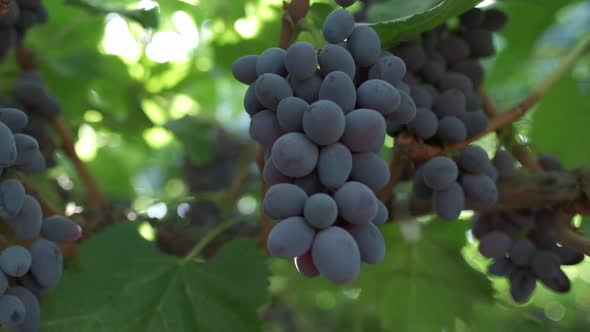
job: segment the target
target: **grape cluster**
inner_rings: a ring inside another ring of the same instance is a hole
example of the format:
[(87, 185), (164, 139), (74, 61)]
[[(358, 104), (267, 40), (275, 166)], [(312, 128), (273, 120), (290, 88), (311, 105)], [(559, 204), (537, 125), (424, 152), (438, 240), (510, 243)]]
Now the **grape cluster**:
[(426, 203), (431, 202), (433, 209), (442, 219), (451, 220), (457, 219), (464, 207), (466, 199), (484, 206), (491, 206), (495, 204), (498, 198), (498, 191), (496, 185), (498, 177), (498, 171), (483, 148), (476, 145), (470, 145), (463, 149), (455, 160), (445, 156), (438, 156), (420, 165), (414, 174), (413, 183), (413, 200)]
[(0, 254), (0, 327), (14, 327), (18, 331), (38, 331), (40, 322), (38, 296), (45, 294), (47, 290), (57, 284), (61, 276), (63, 268), (63, 258), (58, 243), (77, 241), (81, 236), (81, 228), (70, 220), (61, 216), (50, 216), (44, 219), (41, 206), (35, 198), (27, 194), (22, 182), (10, 177), (13, 171), (18, 171), (27, 174), (39, 172), (45, 169), (45, 162), (36, 140), (30, 136), (19, 132), (27, 126), (28, 118), (24, 112), (11, 108), (2, 108), (0, 112), (0, 169), (4, 178), (0, 183), (0, 217), (12, 230), (18, 240), (32, 242), (29, 247), (18, 245), (6, 247)]
[[(569, 291), (571, 284), (566, 274), (561, 270), (561, 266), (568, 265), (576, 265), (584, 260), (584, 254), (570, 248), (557, 244), (555, 232), (559, 222), (559, 214), (555, 211), (544, 208), (535, 208), (508, 212), (490, 213), (483, 213), (475, 218), (472, 227), (472, 233), (479, 241), (479, 251), (484, 256), (493, 259), (488, 271), (491, 275), (506, 277), (510, 283), (510, 292), (513, 299), (518, 302), (526, 302), (532, 294), (538, 281), (551, 290), (562, 293)], [(514, 172), (512, 155), (504, 151), (503, 154), (497, 161), (499, 173), (505, 179), (511, 178)], [(545, 171), (553, 171), (564, 170), (558, 160), (550, 156), (540, 156), (539, 163)]]
[[(379, 155), (386, 135), (385, 117), (392, 116), (412, 120), (414, 113), (410, 96), (394, 86), (400, 83), (406, 72), (405, 64), (401, 59), (381, 50), (380, 41), (375, 31), (367, 26), (355, 26), (354, 16), (346, 9), (337, 9), (328, 15), (323, 26), (323, 34), (328, 44), (319, 51), (306, 42), (297, 42), (286, 50), (275, 48), (268, 49), (261, 54), (241, 57), (234, 63), (233, 73), (237, 80), (250, 85), (244, 99), (244, 107), (251, 117), (250, 136), (267, 150), (263, 178), (270, 186), (263, 200), (263, 209), (268, 216), (277, 221), (268, 238), (267, 247), (272, 256), (295, 259), (295, 266), (301, 274), (312, 277), (320, 274), (335, 283), (345, 283), (356, 279), (362, 263), (378, 263), (385, 256), (385, 242), (377, 226), (385, 223), (388, 217), (387, 207), (377, 199), (376, 192), (388, 182), (390, 177), (388, 165)], [(345, 8), (355, 1), (338, 1)]]
[(48, 19), (48, 13), (46, 8), (40, 0), (14, 0), (9, 3), (5, 12), (0, 15), (0, 60), (5, 59), (11, 49), (17, 46), (25, 37), (27, 32), (32, 26), (45, 23)]

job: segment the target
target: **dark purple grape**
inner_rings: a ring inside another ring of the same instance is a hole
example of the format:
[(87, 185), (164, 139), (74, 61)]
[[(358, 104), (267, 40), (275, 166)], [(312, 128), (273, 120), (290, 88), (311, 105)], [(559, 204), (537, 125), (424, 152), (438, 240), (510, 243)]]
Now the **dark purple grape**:
[(484, 69), (478, 61), (471, 59), (467, 59), (469, 60), (464, 60), (457, 63), (451, 68), (451, 71), (462, 74), (469, 78), (472, 89), (476, 90), (480, 88), (484, 80)]
[(467, 137), (470, 138), (482, 134), (487, 129), (489, 122), (488, 118), (483, 111), (474, 111), (470, 112), (466, 112), (459, 117), (464, 124), (466, 128), (467, 132)]
[(63, 273), (63, 256), (58, 246), (53, 242), (43, 239), (39, 239), (32, 244), (30, 251), (32, 258), (31, 272), (40, 285), (47, 288), (57, 285)]
[(18, 132), (23, 130), (27, 126), (28, 122), (28, 118), (26, 114), (22, 111), (17, 109), (11, 108), (0, 108), (0, 122), (4, 123), (12, 132)]
[(323, 185), (328, 188), (334, 190), (342, 186), (350, 176), (353, 164), (352, 158), (352, 154), (346, 146), (340, 143), (337, 143), (332, 145), (323, 147), (320, 151), (317, 168), (318, 170), (318, 177)]
[(497, 9), (491, 9), (485, 11), (485, 17), (483, 21), (480, 26), (482, 28), (494, 32), (501, 30), (508, 22), (508, 18), (505, 13)]
[(377, 191), (387, 184), (390, 177), (390, 173), (388, 165), (378, 154), (370, 152), (366, 153), (361, 153), (353, 154), (352, 170), (350, 176), (350, 180), (360, 182), (364, 184), (374, 191)]
[(334, 226), (317, 233), (312, 249), (313, 262), (322, 275), (332, 282), (338, 284), (348, 283), (354, 280), (357, 276), (360, 270), (361, 264), (360, 250), (355, 240), (352, 235), (342, 228)]
[(479, 246), (479, 250), (482, 255), (489, 258), (495, 258), (504, 257), (511, 247), (513, 242), (511, 237), (507, 234), (501, 231), (494, 230), (483, 236), (480, 241)]
[(473, 93), (474, 89), (473, 84), (469, 77), (461, 73), (453, 72), (447, 72), (441, 79), (437, 84), (439, 88), (442, 92), (453, 89), (456, 89), (460, 91), (465, 95), (469, 95), (469, 94)]
[(446, 72), (446, 68), (444, 63), (441, 63), (437, 61), (432, 61), (428, 60), (424, 65), (420, 71), (421, 76), (425, 82), (432, 83), (436, 83), (443, 78)]
[(278, 75), (270, 73), (265, 73), (260, 75), (255, 82), (255, 86), (256, 96), (262, 105), (271, 110), (275, 110), (280, 102), (284, 99), (293, 95), (293, 91), (286, 79)]
[(262, 204), (265, 213), (270, 217), (276, 220), (286, 219), (286, 218), (303, 215), (304, 206), (308, 196), (303, 190), (294, 184), (284, 183), (280, 183), (270, 187), (266, 193)]
[(542, 154), (538, 157), (538, 161), (541, 167), (544, 171), (561, 171), (565, 170), (565, 168), (561, 162), (557, 157), (547, 154)]
[(357, 1), (355, 0), (336, 0), (335, 2), (340, 6), (344, 8), (348, 7), (352, 5)]
[(258, 76), (269, 73), (281, 76), (287, 76), (287, 70), (285, 66), (286, 54), (285, 50), (277, 47), (273, 47), (266, 50), (257, 57), (256, 68), (256, 72)]
[(358, 87), (357, 92), (357, 103), (360, 108), (364, 108), (376, 110), (385, 116), (394, 112), (398, 109), (401, 103), (401, 96), (397, 89), (389, 83), (383, 80), (377, 79), (367, 80)]
[(320, 273), (313, 261), (311, 250), (302, 256), (296, 257), (294, 261), (297, 271), (301, 274), (307, 277), (312, 278), (318, 276)]
[(389, 212), (385, 204), (380, 201), (378, 201), (378, 210), (377, 214), (373, 220), (372, 219), (372, 223), (378, 226), (385, 224), (388, 220), (389, 216)]
[(7, 294), (12, 295), (18, 298), (24, 305), (25, 313), (24, 320), (14, 328), (18, 331), (40, 331), (40, 307), (39, 302), (36, 296), (30, 291), (23, 287), (17, 286), (9, 289)]
[(494, 228), (494, 222), (493, 224), (494, 219), (492, 218), (493, 214), (483, 213), (473, 218), (471, 229), (473, 236), (479, 240), (485, 235), (492, 231)]
[(338, 206), (332, 197), (326, 194), (318, 193), (309, 197), (305, 203), (304, 210), (304, 216), (308, 223), (315, 228), (322, 229), (330, 227), (336, 222), (338, 215)]
[(462, 26), (471, 29), (476, 28), (482, 24), (485, 18), (485, 12), (482, 10), (478, 8), (472, 8), (466, 12), (461, 15), (460, 16), (460, 21), (462, 25)]
[(418, 108), (415, 116), (413, 120), (408, 124), (408, 128), (417, 138), (424, 139), (429, 139), (433, 137), (438, 132), (439, 121), (437, 117), (431, 110), (423, 108)]
[(314, 240), (315, 232), (313, 228), (311, 228), (303, 217), (296, 216), (285, 219), (274, 225), (268, 237), (267, 244), (267, 248), (270, 254), (275, 257), (286, 258), (294, 258), (303, 255), (311, 249)]
[(469, 46), (464, 39), (458, 37), (453, 35), (451, 35), (441, 40), (438, 45), (438, 50), (441, 54), (447, 61), (447, 62), (452, 64), (465, 59), (469, 56), (470, 51)]
[(0, 215), (7, 217), (15, 217), (21, 210), (23, 206), (25, 201), (26, 193), (25, 189), (21, 183), (17, 180), (13, 179), (8, 179), (0, 184)]
[(362, 224), (371, 222), (377, 214), (378, 210), (377, 198), (370, 188), (359, 182), (347, 182), (334, 193), (334, 199), (338, 206), (340, 219), (341, 218), (352, 224)]
[(280, 102), (277, 108), (276, 114), (278, 122), (281, 128), (286, 132), (299, 132), (303, 131), (303, 116), (305, 112), (309, 107), (308, 103), (302, 99), (297, 97), (287, 97)]
[(450, 89), (442, 93), (434, 98), (433, 109), (434, 113), (440, 118), (447, 116), (454, 116), (458, 117), (465, 113), (466, 109), (466, 101), (465, 96), (460, 90), (456, 89)]
[(333, 44), (328, 44), (319, 52), (319, 60), (320, 72), (323, 76), (327, 76), (330, 72), (339, 71), (346, 73), (352, 79), (354, 79), (356, 71), (356, 65), (352, 56), (347, 49), (339, 45)]
[(450, 158), (443, 156), (438, 156), (426, 162), (422, 167), (421, 173), (425, 183), (429, 187), (434, 190), (442, 190), (447, 188), (457, 180), (459, 173), (456, 163)]
[(457, 164), (464, 170), (471, 173), (483, 173), (487, 165), (489, 165), (490, 161), (487, 153), (484, 149), (477, 145), (470, 145), (463, 149), (457, 161)]
[(29, 195), (26, 195), (22, 208), (16, 216), (8, 219), (9, 224), (15, 233), (16, 237), (22, 240), (34, 240), (40, 233), (42, 222), (42, 211), (41, 207), (35, 198)]
[(514, 173), (514, 166), (515, 160), (511, 153), (503, 149), (496, 152), (496, 154), (493, 159), (493, 164), (498, 171), (500, 180), (504, 180), (508, 179), (512, 177)]
[(401, 102), (399, 107), (391, 114), (387, 115), (387, 121), (402, 125), (410, 123), (415, 117), (417, 112), (417, 108), (414, 102), (408, 93), (398, 89), (401, 97)]
[(249, 129), (250, 137), (267, 149), (270, 149), (279, 137), (284, 133), (279, 124), (276, 114), (268, 110), (264, 110), (254, 114), (251, 120)]
[(369, 67), (375, 64), (380, 56), (381, 46), (380, 40), (375, 30), (368, 26), (360, 25), (361, 26), (356, 26), (348, 38), (347, 42), (347, 46), (357, 65), (361, 67)]
[(310, 44), (306, 42), (296, 42), (287, 49), (285, 64), (287, 70), (290, 76), (297, 80), (303, 80), (310, 79), (315, 74), (318, 64), (318, 56), (314, 47)]
[(540, 281), (548, 288), (556, 292), (560, 293), (564, 293), (568, 292), (571, 288), (571, 283), (569, 279), (563, 271), (559, 270), (556, 273), (550, 276), (543, 277), (539, 277)]
[(326, 18), (323, 25), (323, 35), (325, 39), (328, 43), (335, 44), (342, 42), (350, 37), (355, 27), (355, 21), (353, 15), (349, 11), (342, 9), (338, 9), (331, 12)]
[(492, 275), (500, 277), (505, 276), (509, 276), (514, 269), (515, 267), (513, 263), (507, 258), (503, 257), (499, 257), (499, 258), (494, 259), (492, 263), (488, 267), (488, 273)]
[(540, 278), (551, 278), (561, 272), (560, 267), (561, 262), (559, 256), (555, 253), (549, 250), (543, 250), (537, 252), (534, 256), (531, 264), (533, 272)]
[(17, 157), (17, 147), (14, 136), (9, 127), (7, 127), (4, 123), (0, 122), (0, 141), (2, 144), (0, 147), (0, 168), (6, 168), (16, 163)]
[(41, 230), (41, 235), (45, 238), (51, 241), (56, 242), (74, 242), (80, 239), (82, 235), (82, 228), (71, 220), (65, 217), (61, 216), (52, 216), (44, 219)]
[(318, 145), (330, 145), (335, 143), (341, 138), (344, 133), (345, 127), (345, 116), (343, 111), (335, 102), (328, 100), (320, 100), (310, 105), (310, 106), (303, 116), (303, 129), (308, 138)]
[(510, 291), (512, 297), (515, 301), (519, 303), (523, 303), (527, 302), (536, 287), (536, 276), (526, 269), (519, 269), (514, 271), (510, 275), (510, 282), (511, 286)]
[(466, 107), (467, 111), (478, 111), (482, 110), (482, 101), (480, 96), (475, 92), (474, 92), (467, 95), (466, 96)]
[(415, 103), (418, 108), (431, 108), (433, 104), (433, 96), (428, 89), (422, 86), (418, 85), (412, 85), (411, 88), (411, 92), (410, 94)]
[(243, 83), (247, 84), (251, 84), (257, 80), (258, 76), (256, 69), (258, 55), (247, 55), (239, 58), (233, 63), (232, 68), (232, 73), (235, 79)]
[(585, 256), (584, 254), (568, 247), (562, 246), (558, 247), (555, 247), (553, 251), (558, 255), (560, 259), (561, 265), (576, 265), (580, 263), (584, 260)]
[(17, 297), (13, 295), (5, 294), (0, 297), (0, 324), (5, 327), (14, 327), (24, 322), (26, 314), (25, 306), (21, 300)]
[(479, 58), (492, 56), (495, 52), (493, 40), (493, 35), (490, 31), (482, 29), (472, 29), (463, 31), (462, 36), (469, 46), (471, 55), (472, 57)]
[(355, 107), (357, 99), (356, 88), (353, 81), (346, 73), (339, 71), (334, 71), (327, 75), (324, 79), (320, 87), (319, 94), (319, 98), (330, 100), (338, 104), (345, 114), (351, 112)]
[(309, 195), (311, 195), (326, 191), (320, 180), (317, 172), (313, 172), (305, 176), (294, 179), (293, 184), (294, 184), (302, 189)]
[(412, 72), (416, 72), (420, 70), (424, 65), (426, 61), (426, 55), (425, 51), (420, 43), (414, 42), (404, 42), (397, 46), (392, 50), (394, 54), (403, 60), (406, 65), (408, 70)]
[(315, 168), (317, 164), (319, 151), (316, 145), (312, 142), (302, 133), (287, 133), (279, 138), (272, 147), (271, 158), (276, 168), (283, 174), (290, 177), (302, 177), (312, 172)]
[(0, 267), (5, 274), (9, 276), (16, 277), (21, 277), (28, 272), (31, 266), (32, 260), (31, 253), (25, 248), (21, 246), (15, 245), (16, 246), (11, 246), (3, 250), (0, 256)]
[(415, 201), (423, 203), (431, 203), (433, 195), (433, 190), (425, 184), (423, 176), (423, 167), (419, 167), (416, 171), (413, 178), (412, 197)]
[(386, 246), (385, 241), (379, 229), (372, 223), (366, 223), (368, 224), (356, 225), (347, 225), (345, 229), (353, 236), (359, 248), (362, 262), (369, 264), (376, 264), (384, 260), (386, 252)]
[(301, 81), (290, 78), (289, 82), (293, 90), (294, 96), (298, 97), (302, 99), (308, 103), (312, 103), (318, 100), (320, 88), (323, 81), (320, 75), (317, 72), (312, 78), (305, 80), (301, 80)]
[(386, 81), (391, 84), (395, 85), (401, 82), (406, 73), (406, 66), (403, 60), (397, 56), (391, 55), (380, 57), (374, 65), (369, 69), (368, 76), (369, 79), (378, 79)]
[(441, 218), (447, 220), (454, 220), (459, 217), (464, 207), (465, 196), (461, 186), (456, 182), (454, 182), (444, 189), (434, 191), (432, 202), (434, 212)]
[(376, 111), (368, 109), (357, 109), (346, 115), (346, 124), (344, 134), (341, 141), (353, 152), (359, 153), (366, 152), (371, 152), (382, 146), (385, 139), (386, 131), (385, 121), (382, 115)]
[(448, 144), (452, 144), (457, 143), (463, 141), (467, 138), (467, 130), (464, 124), (458, 117), (450, 116), (446, 116), (439, 120), (437, 136), (440, 138), (443, 143)]
[(255, 84), (251, 84), (248, 88), (244, 96), (243, 104), (246, 111), (251, 117), (253, 116), (260, 111), (264, 109), (264, 106), (261, 104), (256, 95), (255, 86)]
[(521, 239), (514, 242), (509, 252), (510, 260), (516, 264), (523, 266), (530, 266), (536, 253), (536, 247), (533, 242), (527, 239)]
[(495, 166), (494, 167), (491, 163), (485, 168), (484, 173), (489, 177), (495, 182), (497, 182), (499, 177), (498, 171)]
[(498, 201), (498, 191), (495, 182), (491, 178), (484, 174), (464, 174), (461, 178), (460, 182), (465, 194), (466, 198), (485, 206), (492, 206)]

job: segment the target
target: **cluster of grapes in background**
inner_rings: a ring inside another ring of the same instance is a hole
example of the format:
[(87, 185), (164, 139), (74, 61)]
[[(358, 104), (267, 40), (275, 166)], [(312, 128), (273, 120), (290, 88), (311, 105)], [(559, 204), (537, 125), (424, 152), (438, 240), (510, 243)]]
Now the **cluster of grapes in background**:
[(27, 126), (28, 118), (24, 112), (10, 108), (2, 108), (0, 112), (0, 166), (4, 178), (0, 183), (0, 217), (12, 230), (17, 240), (31, 244), (26, 246), (14, 245), (3, 242), (4, 249), (0, 255), (0, 326), (13, 327), (20, 331), (38, 331), (40, 322), (39, 304), (37, 296), (41, 296), (58, 283), (63, 269), (63, 258), (58, 243), (77, 241), (81, 236), (81, 228), (70, 220), (61, 216), (48, 216), (44, 219), (42, 208), (35, 198), (27, 194), (24, 185), (12, 176), (15, 171), (29, 174), (43, 171), (45, 167), (44, 157), (39, 150), (39, 145), (33, 137), (19, 132)]
[[(505, 212), (493, 212), (482, 213), (475, 217), (472, 226), (472, 232), (475, 237), (480, 240), (479, 251), (484, 256), (493, 259), (488, 271), (491, 275), (506, 277), (510, 283), (510, 292), (513, 299), (518, 302), (526, 302), (532, 294), (538, 281), (551, 290), (562, 293), (569, 291), (571, 286), (568, 277), (560, 268), (564, 265), (576, 265), (584, 260), (584, 254), (567, 247), (558, 245), (555, 231), (562, 221), (559, 212), (543, 208), (536, 208)], [(502, 180), (508, 180), (514, 175), (514, 159), (509, 152), (503, 151), (498, 164)], [(542, 155), (539, 159), (539, 163), (545, 171), (561, 171), (565, 169), (558, 160), (548, 155)]]
[[(378, 263), (385, 256), (385, 242), (377, 226), (386, 222), (388, 218), (387, 207), (376, 197), (376, 192), (387, 184), (390, 176), (388, 165), (380, 156), (386, 134), (385, 117), (394, 115), (411, 121), (416, 111), (410, 96), (396, 87), (407, 72), (402, 59), (382, 50), (376, 31), (367, 26), (355, 26), (354, 16), (346, 9), (337, 9), (328, 15), (323, 26), (323, 34), (328, 44), (319, 51), (306, 42), (297, 42), (288, 49), (271, 48), (258, 55), (245, 56), (234, 62), (233, 73), (237, 80), (250, 85), (245, 96), (244, 107), (251, 117), (250, 136), (268, 151), (262, 177), (270, 185), (263, 202), (263, 209), (268, 216), (278, 221), (269, 235), (267, 246), (273, 257), (294, 258), (298, 272), (310, 277), (321, 275), (335, 283), (345, 283), (356, 279), (362, 263)], [(355, 1), (339, 2), (340, 6), (348, 6)]]
[(0, 14), (0, 61), (6, 58), (11, 50), (23, 41), (28, 31), (32, 26), (45, 23), (48, 19), (48, 13), (46, 8), (40, 0), (35, 1), (27, 0), (15, 0), (10, 2), (6, 8), (6, 11)]

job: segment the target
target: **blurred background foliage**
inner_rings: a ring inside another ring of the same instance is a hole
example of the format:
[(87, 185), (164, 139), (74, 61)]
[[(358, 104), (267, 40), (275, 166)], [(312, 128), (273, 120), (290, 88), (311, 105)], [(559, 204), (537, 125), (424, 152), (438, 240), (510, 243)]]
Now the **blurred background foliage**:
[[(468, 231), (469, 212), (459, 222), (447, 223), (426, 218), (410, 222), (388, 224), (383, 228), (389, 248), (385, 263), (364, 268), (358, 281), (348, 286), (335, 287), (324, 280), (299, 277), (290, 261), (268, 258), (250, 242), (232, 242), (215, 258), (232, 278), (167, 269), (171, 261), (152, 249), (154, 241), (162, 251), (180, 256), (186, 254), (195, 243), (224, 221), (238, 219), (246, 221), (226, 232), (202, 252), (206, 259), (237, 235), (254, 237), (259, 211), (257, 172), (254, 161), (255, 149), (247, 134), (249, 119), (241, 105), (246, 86), (231, 78), (231, 64), (236, 58), (277, 45), (282, 13), (281, 0), (107, 0), (45, 1), (51, 17), (49, 24), (33, 29), (26, 42), (39, 58), (44, 79), (65, 107), (64, 117), (77, 136), (76, 149), (114, 204), (113, 226), (83, 243), (79, 260), (70, 262), (63, 282), (43, 301), (45, 331), (227, 331), (213, 326), (224, 321), (240, 323), (238, 331), (296, 332), (301, 331), (590, 331), (590, 263), (566, 270), (573, 281), (572, 291), (564, 296), (537, 289), (531, 303), (522, 307), (510, 301), (505, 281), (485, 276), (487, 262), (480, 256)], [(506, 29), (496, 36), (499, 56), (486, 61), (488, 91), (504, 109), (524, 97), (590, 29), (590, 2), (569, 0), (502, 0), (483, 3), (505, 9), (511, 20)], [(536, 152), (554, 153), (571, 168), (590, 164), (590, 130), (590, 57), (586, 57), (517, 127), (521, 138)], [(34, 179), (46, 195), (70, 215), (84, 212), (84, 191), (64, 156), (49, 175)], [(441, 2), (436, 0), (388, 0), (368, 10), (370, 21), (388, 20), (419, 13)], [(318, 27), (333, 1), (315, 1), (300, 38), (318, 44)], [(174, 312), (183, 310), (183, 296), (200, 300), (192, 304), (199, 317), (194, 323), (165, 325), (180, 318)], [(15, 63), (8, 61), (1, 70), (7, 90), (18, 71)], [(230, 189), (239, 175), (244, 181), (241, 190), (230, 198), (221, 194)], [(481, 142), (492, 153), (498, 144), (492, 136)], [(147, 325), (134, 325), (137, 319), (148, 319)], [(383, 155), (388, 155), (393, 143), (389, 140)], [(254, 319), (256, 307), (260, 306), (258, 314), (263, 320)], [(187, 273), (185, 283), (175, 284)]]

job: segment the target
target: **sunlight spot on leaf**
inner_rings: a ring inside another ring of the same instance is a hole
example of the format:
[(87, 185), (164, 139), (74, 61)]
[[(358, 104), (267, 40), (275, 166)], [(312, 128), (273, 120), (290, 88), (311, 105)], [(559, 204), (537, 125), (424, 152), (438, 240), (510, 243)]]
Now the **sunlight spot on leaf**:
[(246, 39), (250, 39), (256, 36), (259, 30), (260, 26), (259, 21), (254, 17), (249, 17), (245, 18), (241, 18), (235, 21), (234, 28), (242, 38)]
[(148, 241), (154, 241), (156, 237), (156, 232), (154, 228), (147, 222), (142, 222), (138, 227), (138, 232), (141, 236), (144, 239)]
[(166, 204), (162, 202), (150, 206), (147, 210), (147, 213), (148, 217), (158, 219), (163, 219), (166, 215), (168, 211), (168, 208)]
[(185, 42), (184, 38), (179, 33), (171, 31), (156, 32), (151, 41), (146, 48), (146, 54), (149, 59), (155, 62), (162, 63), (173, 61), (184, 61), (188, 60), (191, 49)]
[(565, 315), (566, 310), (564, 306), (561, 304), (557, 302), (552, 302), (548, 304), (547, 304), (544, 309), (545, 315), (550, 319), (554, 321), (559, 321), (563, 319)]
[(76, 151), (81, 160), (85, 161), (89, 161), (93, 160), (96, 156), (98, 146), (97, 145), (97, 134), (95, 130), (91, 126), (84, 124), (80, 126), (78, 136), (79, 138), (75, 145)]
[(496, 0), (485, 0), (476, 6), (478, 8), (483, 8), (488, 7), (494, 4), (495, 4)]
[(244, 215), (250, 215), (256, 212), (256, 211), (258, 204), (256, 199), (251, 195), (247, 195), (240, 198), (237, 203), (237, 207), (239, 212)]
[(318, 292), (315, 298), (317, 306), (321, 309), (325, 310), (329, 310), (334, 308), (336, 304), (336, 299), (333, 293), (329, 291), (322, 291)]
[(107, 17), (107, 22), (105, 26), (104, 38), (102, 42), (102, 47), (107, 54), (119, 55), (124, 59), (128, 61), (136, 61), (141, 55), (141, 50), (136, 40), (130, 31), (127, 23), (120, 15), (114, 14), (109, 14)]
[(162, 148), (166, 146), (173, 141), (173, 136), (170, 132), (163, 128), (159, 127), (151, 128), (144, 131), (143, 136), (144, 140), (153, 148)]
[(172, 21), (175, 26), (178, 30), (181, 36), (184, 40), (187, 47), (194, 49), (198, 47), (200, 43), (199, 31), (193, 19), (186, 12), (182, 11), (176, 11), (172, 16)]

